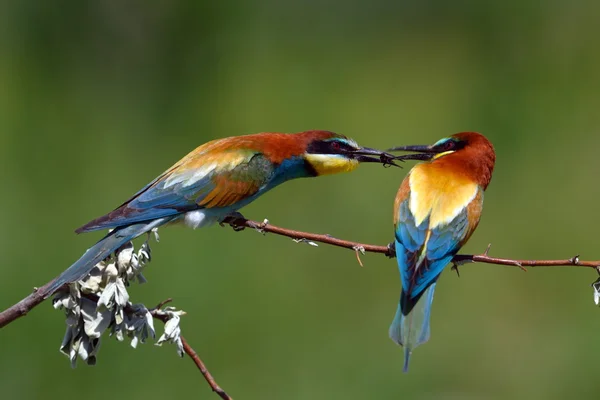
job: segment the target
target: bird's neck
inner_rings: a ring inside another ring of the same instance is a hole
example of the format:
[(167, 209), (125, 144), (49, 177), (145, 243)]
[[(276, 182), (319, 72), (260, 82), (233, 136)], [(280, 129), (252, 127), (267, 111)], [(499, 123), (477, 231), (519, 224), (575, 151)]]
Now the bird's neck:
[(305, 160), (300, 156), (294, 156), (285, 159), (275, 168), (273, 177), (270, 181), (269, 186), (271, 188), (292, 179), (316, 176), (315, 172)]

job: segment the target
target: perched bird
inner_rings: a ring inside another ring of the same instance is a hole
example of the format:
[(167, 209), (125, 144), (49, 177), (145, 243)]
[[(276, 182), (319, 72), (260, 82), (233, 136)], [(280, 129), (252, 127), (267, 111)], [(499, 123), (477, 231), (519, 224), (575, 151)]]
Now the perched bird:
[(404, 372), (408, 370), (409, 358), (414, 348), (428, 340), (430, 335), (430, 314), (436, 282), (442, 271), (471, 236), (479, 222), (483, 206), (484, 192), (490, 182), (495, 163), (495, 154), (493, 146), (483, 135), (473, 132), (462, 132), (443, 139), (430, 146), (408, 146), (392, 148), (388, 151), (399, 150), (417, 152), (403, 157), (426, 161), (413, 167), (398, 190), (394, 205), (395, 243), (396, 255), (401, 277), (402, 291), (395, 317), (389, 331), (390, 337), (398, 344), (404, 347)]
[(104, 229), (113, 229), (56, 279), (46, 291), (48, 297), (64, 284), (77, 281), (85, 277), (97, 263), (103, 260), (125, 243), (159, 226), (174, 222), (182, 222), (194, 229), (223, 220), (276, 186), (291, 179), (352, 171), (362, 162), (374, 162), (395, 166), (393, 155), (373, 149), (361, 147), (354, 141), (342, 135), (326, 131), (313, 130), (294, 134), (264, 133), (214, 140), (198, 147), (113, 211), (90, 222), (75, 231), (81, 233)]

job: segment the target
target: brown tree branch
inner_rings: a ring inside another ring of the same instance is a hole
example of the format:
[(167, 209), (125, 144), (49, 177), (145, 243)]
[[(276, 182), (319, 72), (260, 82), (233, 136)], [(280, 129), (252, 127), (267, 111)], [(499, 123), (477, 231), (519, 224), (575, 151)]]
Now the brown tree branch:
[[(390, 257), (395, 257), (395, 251), (392, 245), (385, 246), (365, 244), (336, 238), (326, 234), (318, 234), (288, 229), (272, 225), (266, 221), (262, 223), (242, 218), (232, 218), (225, 221), (236, 229), (251, 228), (263, 233), (271, 233), (291, 238), (299, 242), (316, 242), (354, 250), (357, 256), (361, 253), (379, 253)], [(457, 264), (463, 264), (469, 262), (474, 262), (518, 267), (522, 269), (526, 267), (584, 267), (593, 268), (600, 271), (600, 260), (590, 261), (579, 260), (579, 255), (568, 259), (550, 260), (522, 260), (490, 257), (488, 254), (489, 248), (484, 253), (477, 255), (456, 255), (453, 261)], [(0, 328), (25, 315), (44, 300), (47, 295), (47, 288), (51, 281), (38, 289), (34, 289), (33, 293), (0, 313)]]
[[(232, 218), (225, 221), (225, 223), (230, 224), (236, 230), (241, 230), (245, 227), (254, 229), (262, 233), (272, 233), (291, 238), (298, 242), (307, 242), (322, 243), (354, 250), (357, 254), (366, 252), (383, 254), (391, 258), (395, 257), (395, 251), (392, 244), (385, 246), (367, 244), (339, 239), (327, 234), (318, 234), (283, 228), (272, 225), (266, 220), (262, 223), (242, 218)], [(488, 254), (490, 247), (489, 245), (484, 253), (477, 255), (456, 255), (453, 260), (454, 263), (459, 265), (470, 262), (474, 262), (518, 267), (525, 270), (525, 267), (556, 267), (560, 266), (569, 267), (586, 267), (600, 270), (600, 260), (590, 261), (580, 260), (578, 255), (568, 259), (552, 260), (522, 260), (490, 257)]]
[[(190, 357), (201, 373), (213, 391), (223, 400), (233, 400), (216, 382), (197, 353), (186, 340), (182, 334), (180, 337), (185, 353)], [(157, 311), (161, 309), (166, 304), (167, 304), (173, 300), (169, 298), (158, 304), (153, 310), (149, 310), (153, 318), (160, 320), (165, 324), (168, 320), (168, 316), (163, 314), (158, 314)]]
[(34, 288), (33, 292), (22, 300), (10, 307), (0, 313), (0, 329), (17, 319), (24, 316), (35, 307), (45, 300), (47, 289), (55, 279), (51, 281), (39, 288)]
[[(269, 224), (267, 220), (261, 223), (240, 217), (231, 217), (224, 222), (230, 225), (236, 230), (241, 230), (245, 228), (252, 228), (264, 234), (271, 233), (291, 238), (298, 242), (305, 242), (309, 244), (323, 243), (353, 250), (361, 267), (360, 254), (368, 253), (378, 253), (383, 254), (391, 258), (395, 257), (395, 251), (392, 245), (383, 246), (366, 244), (335, 238), (326, 234), (318, 234), (282, 228)], [(600, 260), (594, 261), (583, 261), (577, 256), (568, 259), (554, 260), (521, 260), (489, 257), (489, 246), (484, 253), (477, 255), (456, 255), (453, 260), (455, 264), (454, 269), (465, 263), (474, 262), (518, 267), (525, 270), (525, 267), (582, 267), (595, 268), (600, 274)], [(52, 281), (39, 288), (35, 288), (30, 295), (0, 313), (0, 329), (26, 314), (46, 299), (50, 294), (47, 290)], [(217, 384), (198, 355), (185, 339), (181, 337), (185, 352), (194, 362), (212, 389), (216, 393), (223, 399), (231, 399)], [(160, 319), (164, 322), (164, 318), (153, 313), (154, 317)], [(163, 302), (161, 306), (167, 303)]]
[(283, 228), (272, 225), (266, 220), (261, 223), (254, 221), (235, 217), (237, 218), (226, 219), (223, 224), (229, 224), (237, 231), (243, 230), (243, 228), (251, 228), (261, 233), (273, 233), (277, 235), (285, 236), (293, 239), (298, 242), (317, 242), (354, 250), (360, 249), (365, 252), (378, 253), (384, 254), (391, 258), (395, 256), (395, 250), (389, 246), (385, 246), (365, 244), (336, 238), (327, 234), (318, 234)]

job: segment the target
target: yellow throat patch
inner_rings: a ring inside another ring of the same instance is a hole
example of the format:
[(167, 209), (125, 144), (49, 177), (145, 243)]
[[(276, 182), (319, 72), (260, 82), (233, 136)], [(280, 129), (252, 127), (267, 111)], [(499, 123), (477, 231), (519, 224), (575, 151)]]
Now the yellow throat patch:
[(304, 157), (311, 165), (317, 173), (319, 175), (334, 174), (336, 173), (349, 172), (357, 168), (359, 163), (357, 160), (352, 159), (339, 155), (331, 154), (333, 155), (321, 154), (306, 154)]

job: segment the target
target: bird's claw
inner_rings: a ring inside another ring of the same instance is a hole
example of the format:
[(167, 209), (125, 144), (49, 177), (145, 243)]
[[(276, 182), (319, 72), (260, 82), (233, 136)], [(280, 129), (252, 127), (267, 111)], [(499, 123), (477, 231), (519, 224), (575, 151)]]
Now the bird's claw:
[(458, 265), (454, 264), (453, 264), (451, 268), (451, 270), (455, 271), (457, 273), (457, 277), (461, 278), (460, 277), (459, 269)]
[(222, 219), (219, 223), (222, 228), (226, 224), (232, 227), (233, 230), (237, 232), (241, 231), (245, 229), (247, 220), (241, 213), (237, 212), (232, 212)]
[(396, 256), (395, 244), (396, 243), (392, 242), (387, 245), (387, 252), (384, 254), (389, 258), (395, 258)]
[(460, 277), (459, 267), (465, 264), (470, 263), (474, 263), (474, 261), (470, 259), (465, 259), (463, 260), (453, 260), (451, 270), (455, 271), (456, 272), (458, 277)]

